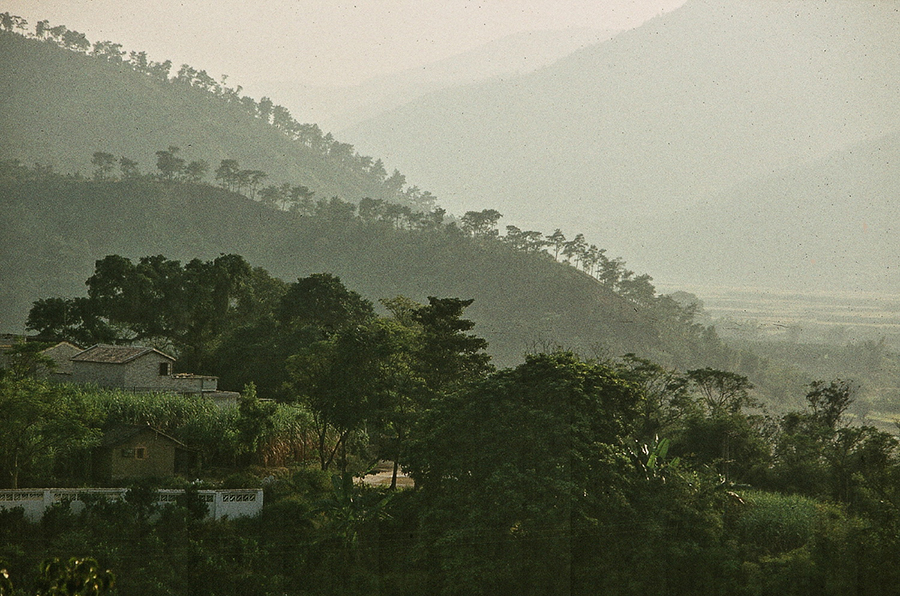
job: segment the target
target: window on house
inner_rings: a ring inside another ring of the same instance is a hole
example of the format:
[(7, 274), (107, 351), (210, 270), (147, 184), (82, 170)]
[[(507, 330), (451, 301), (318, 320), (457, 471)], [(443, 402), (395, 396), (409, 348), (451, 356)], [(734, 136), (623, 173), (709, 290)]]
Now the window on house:
[(135, 456), (134, 449), (121, 449), (121, 457), (126, 458), (132, 458)]
[(159, 375), (162, 376), (168, 376), (170, 373), (170, 363), (168, 362), (163, 362), (159, 364)]
[(134, 457), (137, 459), (145, 459), (146, 457), (146, 449), (143, 447), (138, 447), (134, 449)]

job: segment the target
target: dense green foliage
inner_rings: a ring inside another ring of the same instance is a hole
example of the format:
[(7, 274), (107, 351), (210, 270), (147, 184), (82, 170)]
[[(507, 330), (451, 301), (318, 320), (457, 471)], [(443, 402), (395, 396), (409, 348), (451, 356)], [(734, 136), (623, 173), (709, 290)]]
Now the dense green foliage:
[[(0, 420), (0, 467), (24, 485), (89, 483), (88, 453), (104, 430), (121, 423), (151, 424), (195, 448), (204, 462), (206, 481), (241, 487), (266, 476), (266, 505), (260, 518), (204, 522), (185, 479), (167, 481), (188, 489), (176, 505), (156, 510), (150, 485), (135, 486), (123, 502), (92, 501), (78, 514), (61, 505), (50, 509), (39, 524), (28, 524), (15, 509), (0, 516), (5, 556), (15, 574), (38, 581), (30, 569), (43, 558), (91, 555), (116, 573), (122, 594), (498, 594), (884, 594), (897, 579), (892, 559), (900, 526), (900, 443), (893, 434), (847, 422), (854, 387), (842, 381), (810, 384), (802, 408), (777, 417), (760, 410), (755, 389), (742, 375), (706, 367), (680, 371), (634, 356), (585, 360), (569, 352), (534, 353), (515, 367), (495, 370), (464, 311), (471, 301), (433, 297), (424, 305), (401, 297), (385, 302), (387, 317), (333, 276), (315, 273), (292, 284), (274, 284), (258, 270), (261, 287), (277, 292), (256, 315), (272, 326), (250, 348), (275, 362), (271, 368), (244, 368), (247, 379), (271, 384), (271, 370), (284, 380), (282, 402), (261, 402), (250, 383), (236, 408), (221, 410), (199, 397), (133, 394), (34, 381), (24, 367), (10, 369), (0, 380), (0, 393), (11, 416)], [(227, 271), (246, 282), (254, 273), (238, 256), (183, 266), (159, 257), (134, 265), (118, 256), (102, 261), (89, 285), (101, 323), (119, 332), (156, 327), (152, 308), (134, 320), (127, 308), (133, 280), (174, 282), (197, 271)], [(371, 489), (352, 481), (378, 458), (393, 459), (416, 481), (413, 490)], [(227, 318), (242, 310), (240, 289), (222, 313)], [(204, 349), (214, 353), (232, 340), (226, 332)], [(139, 274), (142, 267), (171, 273), (165, 278)]]
[(91, 451), (100, 441), (105, 432), (122, 425), (149, 425), (183, 442), (198, 453), (202, 470), (230, 469), (251, 464), (278, 466), (315, 457), (311, 417), (306, 410), (292, 405), (260, 402), (251, 386), (243, 395), (237, 408), (222, 409), (209, 400), (201, 397), (159, 393), (136, 394), (124, 391), (43, 382), (32, 379), (18, 379), (4, 373), (0, 379), (0, 403), (7, 414), (0, 423), (0, 469), (3, 487), (32, 486), (79, 486), (93, 481)]
[[(404, 465), (417, 484), (409, 490), (376, 489), (355, 484), (349, 474), (332, 475), (303, 466), (256, 468), (265, 476), (266, 505), (258, 518), (206, 521), (192, 503), (190, 489), (175, 505), (153, 506), (152, 485), (135, 485), (122, 502), (88, 501), (79, 513), (62, 504), (49, 509), (40, 523), (28, 523), (16, 509), (0, 514), (0, 556), (19, 586), (40, 585), (37, 561), (90, 554), (116, 574), (118, 594), (298, 594), (647, 594), (846, 595), (891, 594), (900, 576), (894, 563), (900, 525), (900, 459), (897, 438), (869, 427), (848, 426), (843, 416), (853, 396), (846, 383), (816, 383), (809, 388), (806, 408), (772, 420), (768, 429), (735, 401), (709, 400), (752, 391), (743, 379), (702, 368), (682, 375), (632, 357), (619, 361), (583, 360), (569, 353), (531, 355), (515, 368), (481, 372), (448, 392), (424, 392), (427, 406), (409, 420)], [(94, 419), (146, 419), (203, 447), (201, 423), (211, 412), (189, 405), (194, 398), (145, 398), (57, 387), (76, 401), (96, 404)], [(252, 390), (247, 401), (222, 424), (248, 449), (262, 448), (252, 437), (286, 432), (275, 423), (280, 413), (254, 402)], [(380, 426), (383, 393), (405, 377), (386, 375), (348, 402), (374, 432)], [(395, 362), (396, 352), (378, 350), (366, 358), (337, 356), (339, 362), (369, 370), (366, 361)], [(39, 393), (50, 389), (27, 380), (6, 378), (1, 392)], [(740, 485), (719, 471), (730, 456), (744, 470)], [(732, 451), (704, 450), (723, 436), (731, 439)], [(740, 453), (733, 447), (749, 437), (759, 448)], [(663, 438), (645, 436), (651, 418)], [(375, 435), (347, 446), (358, 453)], [(254, 481), (247, 473), (226, 483)], [(352, 342), (356, 331), (334, 334)], [(311, 401), (304, 406), (314, 413), (322, 405)]]

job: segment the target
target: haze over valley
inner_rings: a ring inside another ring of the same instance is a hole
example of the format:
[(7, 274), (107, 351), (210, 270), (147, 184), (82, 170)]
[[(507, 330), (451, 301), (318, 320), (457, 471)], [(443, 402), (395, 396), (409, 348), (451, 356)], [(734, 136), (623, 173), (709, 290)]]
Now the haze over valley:
[(430, 188), (452, 209), (463, 210), (490, 203), (515, 225), (544, 229), (576, 227), (667, 283), (680, 282), (815, 290), (894, 289), (896, 276), (889, 263), (897, 258), (896, 212), (890, 200), (897, 195), (898, 74), (900, 67), (897, 7), (889, 3), (725, 2), (698, 0), (528, 75), (429, 96), (340, 133), (363, 150), (376, 152)]
[(900, 288), (896, 274), (900, 256), (900, 4), (857, 0), (560, 0), (222, 1), (9, 0), (0, 15), (0, 433), (0, 592), (151, 596), (401, 595), (884, 596), (900, 586)]

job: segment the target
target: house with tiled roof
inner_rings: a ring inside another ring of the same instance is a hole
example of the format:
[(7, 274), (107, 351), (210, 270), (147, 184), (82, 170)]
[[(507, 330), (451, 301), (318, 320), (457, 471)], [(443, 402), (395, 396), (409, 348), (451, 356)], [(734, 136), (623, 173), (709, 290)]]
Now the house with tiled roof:
[(78, 383), (91, 383), (102, 387), (123, 389), (140, 392), (170, 392), (201, 395), (211, 397), (220, 405), (229, 405), (237, 402), (238, 393), (218, 391), (218, 377), (174, 372), (175, 358), (155, 348), (134, 346), (96, 345), (71, 357), (71, 381)]

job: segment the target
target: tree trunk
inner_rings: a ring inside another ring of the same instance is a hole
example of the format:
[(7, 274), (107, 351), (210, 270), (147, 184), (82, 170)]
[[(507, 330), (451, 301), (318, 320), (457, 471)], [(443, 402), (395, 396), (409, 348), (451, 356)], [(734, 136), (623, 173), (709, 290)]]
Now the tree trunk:
[(318, 441), (319, 453), (321, 468), (324, 471), (326, 471), (328, 467), (328, 462), (327, 457), (325, 451), (325, 444), (326, 438), (323, 432), (319, 432)]
[(396, 489), (397, 478), (399, 465), (397, 460), (400, 458), (395, 458), (393, 465), (392, 478), (390, 488), (392, 491)]

